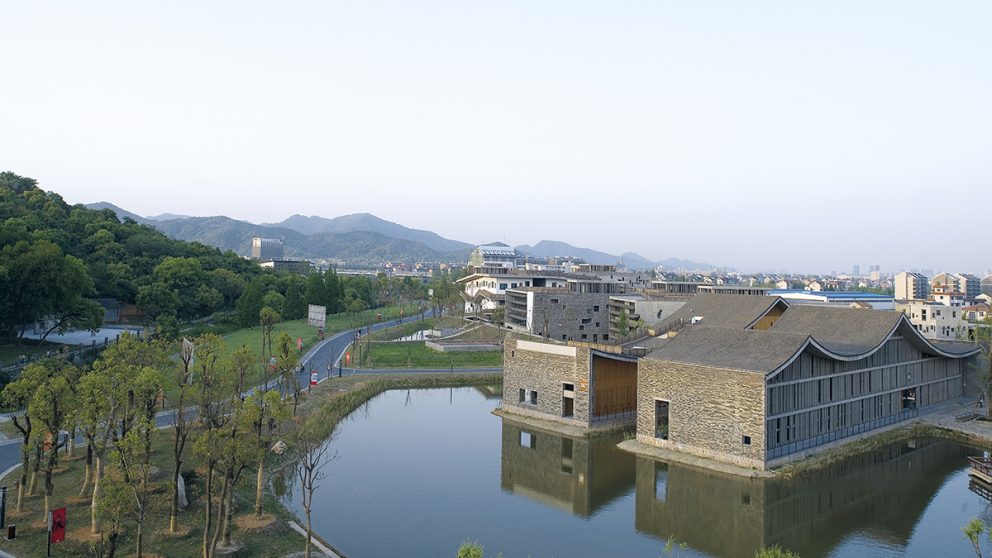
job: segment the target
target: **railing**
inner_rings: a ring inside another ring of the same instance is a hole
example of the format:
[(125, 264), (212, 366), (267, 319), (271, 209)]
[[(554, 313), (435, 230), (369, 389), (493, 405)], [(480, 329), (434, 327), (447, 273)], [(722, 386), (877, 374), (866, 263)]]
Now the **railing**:
[(987, 478), (992, 478), (992, 457), (972, 457), (968, 457), (972, 471), (983, 475)]
[(765, 459), (770, 460), (817, 447), (838, 440), (867, 432), (882, 427), (897, 423), (918, 416), (918, 409), (912, 407), (897, 414), (867, 422), (854, 426), (836, 430), (829, 433), (784, 445), (767, 450)]

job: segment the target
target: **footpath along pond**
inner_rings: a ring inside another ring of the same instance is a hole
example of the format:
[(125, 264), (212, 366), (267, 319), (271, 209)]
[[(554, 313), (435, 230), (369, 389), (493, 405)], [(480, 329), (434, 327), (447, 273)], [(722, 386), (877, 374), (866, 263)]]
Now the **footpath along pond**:
[[(487, 557), (596, 557), (613, 556), (659, 558), (669, 536), (689, 546), (676, 555), (751, 558), (759, 547), (778, 544), (810, 557), (968, 556), (974, 552), (960, 530), (971, 518), (992, 516), (992, 505), (969, 487), (966, 457), (978, 451), (948, 440), (915, 439), (882, 448), (818, 472), (814, 477), (787, 481), (737, 478), (635, 456), (614, 447), (623, 437), (571, 438), (526, 426), (490, 414), (500, 400), (484, 387), (385, 392), (343, 420), (332, 448), (339, 457), (324, 469), (329, 474), (320, 484), (313, 511), (315, 530), (349, 558), (454, 557), (461, 541), (474, 540), (485, 546)], [(288, 475), (274, 484), (288, 508), (303, 516), (293, 478)]]

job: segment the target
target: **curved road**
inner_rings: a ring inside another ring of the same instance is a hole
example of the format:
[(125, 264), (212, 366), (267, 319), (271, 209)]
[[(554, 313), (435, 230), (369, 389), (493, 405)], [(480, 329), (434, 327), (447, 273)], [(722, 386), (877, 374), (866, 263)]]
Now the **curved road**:
[[(304, 363), (304, 370), (298, 374), (300, 385), (305, 389), (309, 384), (311, 371), (317, 371), (318, 383), (326, 380), (332, 372), (337, 374), (346, 349), (354, 339), (355, 330), (348, 330), (336, 334), (318, 343), (302, 356), (299, 362)], [(19, 465), (21, 440), (17, 438), (0, 442), (0, 477), (11, 468)], [(450, 372), (451, 369), (412, 370), (408, 369), (384, 370), (357, 370), (349, 368), (340, 368), (341, 374), (396, 373), (435, 373)], [(420, 320), (422, 315), (418, 314), (399, 319), (378, 323), (371, 326), (374, 331)], [(161, 411), (156, 416), (156, 423), (159, 428), (173, 425), (173, 411)], [(458, 369), (462, 373), (483, 373), (500, 372), (502, 368), (482, 368), (478, 369)], [(423, 314), (424, 318), (430, 317), (433, 312), (429, 310)], [(368, 334), (368, 325), (362, 328), (362, 334)], [(76, 443), (82, 443), (81, 439)]]

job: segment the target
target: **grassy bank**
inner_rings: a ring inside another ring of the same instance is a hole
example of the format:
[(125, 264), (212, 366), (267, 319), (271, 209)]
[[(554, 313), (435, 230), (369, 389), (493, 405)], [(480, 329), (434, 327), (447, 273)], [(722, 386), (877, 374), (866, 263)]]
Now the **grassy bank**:
[(329, 435), (340, 421), (363, 404), (381, 393), (389, 390), (441, 388), (501, 384), (502, 374), (455, 374), (364, 375), (333, 379), (319, 385), (301, 407), (302, 414), (322, 425)]
[(377, 331), (372, 334), (372, 339), (376, 341), (391, 341), (415, 334), (419, 331), (449, 327), (460, 327), (466, 324), (465, 320), (455, 317), (444, 317), (442, 318), (429, 318), (384, 329)]
[[(362, 368), (374, 369), (381, 368), (391, 369), (396, 368), (426, 369), (465, 368), (485, 368), (502, 366), (502, 353), (498, 351), (468, 352), (455, 352), (443, 353), (427, 348), (422, 340), (410, 342), (374, 342), (369, 345), (363, 343), (360, 352)], [(352, 353), (354, 359), (359, 354), (358, 350), (353, 348)]]
[(39, 345), (37, 340), (29, 339), (23, 339), (20, 346), (16, 344), (16, 340), (12, 339), (2, 338), (0, 341), (0, 366), (15, 364), (20, 356), (25, 356), (30, 357), (44, 354), (49, 351), (56, 352), (60, 350), (62, 345), (46, 341), (44, 345)]

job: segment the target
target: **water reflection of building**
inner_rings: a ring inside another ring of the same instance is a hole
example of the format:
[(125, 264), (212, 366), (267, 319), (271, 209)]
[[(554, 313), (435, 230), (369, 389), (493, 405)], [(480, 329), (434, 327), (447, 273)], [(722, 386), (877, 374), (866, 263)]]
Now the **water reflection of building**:
[(921, 440), (887, 447), (838, 464), (809, 477), (791, 480), (742, 478), (639, 458), (636, 464), (636, 527), (638, 531), (663, 539), (672, 536), (694, 548), (718, 556), (751, 558), (759, 548), (776, 544), (796, 551), (803, 556), (823, 556), (854, 531), (871, 530), (874, 538), (884, 538), (900, 548), (906, 545), (934, 493), (951, 473), (960, 468), (968, 451), (955, 443), (939, 440)]
[(509, 421), (504, 418), (502, 426), (501, 488), (505, 490), (569, 512), (581, 517), (593, 516), (601, 507), (630, 492), (634, 483), (634, 456), (615, 447), (621, 438), (617, 436), (605, 436), (589, 438), (573, 438)]

